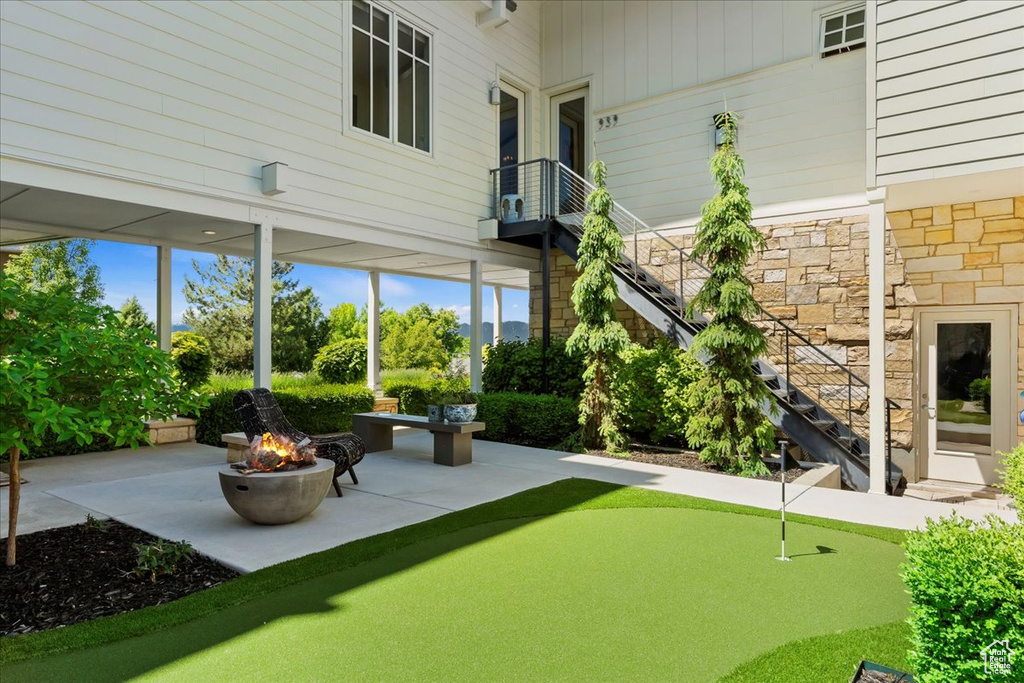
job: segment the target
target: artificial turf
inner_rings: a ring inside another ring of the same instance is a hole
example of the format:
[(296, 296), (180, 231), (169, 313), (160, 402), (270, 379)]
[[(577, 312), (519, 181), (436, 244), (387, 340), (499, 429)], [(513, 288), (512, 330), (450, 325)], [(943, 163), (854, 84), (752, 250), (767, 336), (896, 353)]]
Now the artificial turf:
[(176, 603), (50, 633), (0, 640), (4, 681), (105, 680), (324, 680), (342, 677), (358, 680), (714, 680), (738, 667), (732, 680), (786, 680), (786, 670), (815, 655), (849, 676), (861, 656), (885, 661), (901, 651), (884, 632), (874, 639), (860, 635), (864, 629), (881, 628), (906, 617), (907, 600), (896, 572), (903, 555), (894, 531), (807, 518), (791, 523), (787, 545), (794, 561), (778, 563), (777, 523), (767, 511), (582, 480), (568, 480), (263, 570)]

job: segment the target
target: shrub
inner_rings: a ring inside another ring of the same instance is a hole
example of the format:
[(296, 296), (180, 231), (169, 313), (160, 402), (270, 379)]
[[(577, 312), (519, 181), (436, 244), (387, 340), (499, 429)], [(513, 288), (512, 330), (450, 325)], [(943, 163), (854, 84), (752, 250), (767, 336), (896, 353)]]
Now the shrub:
[(483, 391), (489, 393), (515, 392), (530, 394), (549, 394), (578, 400), (583, 390), (582, 378), (584, 367), (582, 359), (568, 354), (565, 340), (552, 339), (547, 352), (548, 391), (544, 390), (544, 357), (541, 338), (532, 338), (525, 341), (504, 341), (489, 349), (482, 377)]
[(986, 413), (991, 413), (991, 378), (977, 378), (970, 383), (968, 387), (968, 393), (969, 397), (972, 402), (981, 403)]
[(509, 443), (543, 447), (553, 446), (562, 442), (579, 429), (577, 399), (555, 396), (509, 393), (485, 393), (477, 395), (478, 420), (486, 423), (486, 431), (475, 433), (478, 438)]
[(685, 427), (691, 413), (683, 397), (686, 387), (704, 373), (704, 367), (687, 352), (662, 339), (652, 349), (632, 344), (624, 355), (614, 385), (614, 393), (620, 405), (620, 418), (623, 429), (632, 436), (659, 442), (667, 437), (684, 438)]
[(210, 343), (205, 337), (197, 333), (189, 331), (179, 331), (173, 333), (171, 339), (171, 354), (178, 370), (178, 375), (183, 385), (189, 388), (198, 388), (209, 380), (212, 369), (212, 355)]
[[(913, 647), (908, 657), (921, 683), (959, 683), (963, 681), (993, 681), (1010, 680), (998, 675), (986, 673), (980, 651), (994, 641), (1008, 639), (1012, 647), (1024, 643), (1024, 525), (1008, 523), (990, 514), (984, 524), (958, 517), (954, 514), (949, 518), (928, 521), (925, 530), (910, 533), (905, 543), (907, 558), (902, 575), (912, 601), (910, 621)], [(1018, 653), (1015, 669), (1022, 660)]]
[(175, 543), (158, 540), (149, 544), (134, 543), (133, 546), (137, 553), (137, 561), (135, 573), (140, 576), (148, 575), (151, 581), (155, 583), (159, 574), (172, 574), (181, 562), (192, 557), (195, 553), (193, 547), (185, 541)]
[(430, 375), (418, 378), (403, 372), (396, 377), (384, 376), (382, 383), (382, 389), (385, 396), (398, 398), (400, 413), (415, 415), (426, 415), (426, 405), (441, 403), (446, 396), (466, 393), (469, 389), (469, 381), (467, 377)]
[[(351, 414), (372, 411), (374, 403), (373, 393), (369, 388), (359, 385), (327, 385), (273, 391), (274, 395), (286, 417), (296, 428), (309, 434), (322, 434), (351, 430)], [(196, 438), (199, 443), (222, 447), (221, 434), (239, 432), (241, 424), (234, 412), (232, 401), (236, 391), (232, 390), (210, 396), (208, 408), (204, 410), (197, 422)]]
[(360, 339), (348, 339), (322, 346), (313, 361), (313, 367), (315, 371), (325, 382), (341, 384), (357, 383), (366, 379), (367, 367), (367, 343)]
[(1005, 469), (999, 471), (1003, 479), (1002, 487), (1011, 497), (1021, 519), (1021, 523), (1024, 524), (1024, 443), (1019, 443), (1010, 453), (999, 453), (1004, 456), (1003, 463)]

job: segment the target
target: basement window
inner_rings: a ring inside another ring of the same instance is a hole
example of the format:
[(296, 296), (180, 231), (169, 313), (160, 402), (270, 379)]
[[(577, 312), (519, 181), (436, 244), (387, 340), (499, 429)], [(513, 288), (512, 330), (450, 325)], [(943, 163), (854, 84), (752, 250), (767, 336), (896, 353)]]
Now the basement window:
[(354, 0), (351, 4), (350, 102), (352, 127), (395, 142), (429, 153), (431, 149), (431, 36), (392, 12), (365, 0)]
[(822, 16), (820, 34), (820, 57), (827, 57), (865, 47), (866, 43), (865, 32), (865, 6), (845, 9), (843, 12)]

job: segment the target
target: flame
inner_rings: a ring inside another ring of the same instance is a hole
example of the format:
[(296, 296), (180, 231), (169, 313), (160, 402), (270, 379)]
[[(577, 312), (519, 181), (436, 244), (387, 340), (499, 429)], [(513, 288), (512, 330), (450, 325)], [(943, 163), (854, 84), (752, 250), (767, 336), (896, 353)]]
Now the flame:
[(259, 441), (255, 443), (249, 463), (250, 468), (268, 472), (277, 471), (284, 469), (295, 469), (289, 465), (302, 466), (315, 463), (311, 448), (299, 448), (289, 440), (284, 438), (279, 439), (269, 432), (263, 434)]

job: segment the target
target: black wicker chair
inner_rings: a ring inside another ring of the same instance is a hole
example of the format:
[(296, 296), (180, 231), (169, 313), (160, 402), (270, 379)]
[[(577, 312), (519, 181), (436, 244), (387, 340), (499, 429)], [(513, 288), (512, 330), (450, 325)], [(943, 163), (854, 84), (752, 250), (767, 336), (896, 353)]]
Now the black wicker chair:
[(247, 439), (251, 442), (254, 437), (268, 432), (273, 435), (286, 437), (297, 444), (308, 437), (316, 448), (316, 457), (333, 461), (335, 465), (333, 485), (338, 497), (342, 497), (342, 491), (337, 478), (347, 471), (350, 475), (354, 485), (358, 483), (353, 466), (361, 461), (365, 454), (365, 445), (359, 437), (350, 433), (327, 437), (310, 436), (293, 427), (283, 413), (270, 390), (263, 388), (249, 390), (242, 390), (235, 395), (233, 402), (235, 412), (241, 421)]

